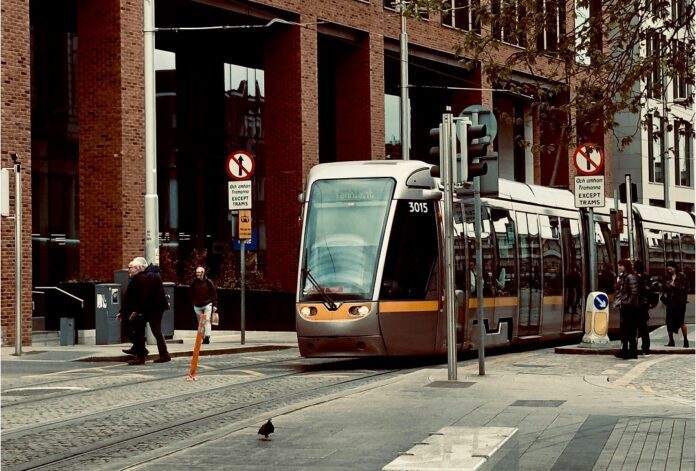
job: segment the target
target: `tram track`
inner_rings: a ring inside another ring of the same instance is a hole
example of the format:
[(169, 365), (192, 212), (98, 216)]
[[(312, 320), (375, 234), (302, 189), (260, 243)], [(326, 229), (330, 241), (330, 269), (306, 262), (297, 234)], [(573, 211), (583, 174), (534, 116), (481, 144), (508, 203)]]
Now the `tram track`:
[[(83, 382), (86, 380), (96, 382), (104, 378), (114, 378), (113, 369), (126, 368), (125, 374), (119, 377), (128, 376), (128, 385), (141, 384), (181, 377), (181, 372), (172, 373), (167, 375), (144, 379), (132, 380), (141, 372), (143, 367), (136, 369), (130, 366), (117, 364), (106, 367), (96, 367), (97, 371), (108, 367), (112, 371), (99, 374), (84, 376), (84, 370), (68, 370), (54, 373), (50, 375), (64, 375), (69, 377), (42, 382), (19, 385), (3, 389), (1, 393), (4, 400), (13, 393), (35, 389), (50, 388), (56, 388), (61, 385), (71, 385), (78, 379)], [(298, 361), (298, 356), (294, 352), (285, 359), (256, 362), (250, 361), (225, 367), (219, 367), (215, 366), (213, 371), (221, 372), (239, 369), (268, 367), (276, 364), (280, 365), (292, 361)], [(3, 412), (14, 407), (44, 401), (48, 398), (46, 395), (29, 399), (23, 399), (9, 404), (3, 403), (2, 408)], [(92, 388), (86, 391), (78, 391), (70, 392), (65, 390), (61, 390), (61, 397), (88, 392), (94, 392), (102, 390), (108, 390), (121, 385), (110, 385)], [(206, 371), (201, 371), (200, 375), (205, 375)]]
[[(91, 389), (85, 389), (49, 395), (31, 400), (3, 406), (3, 442), (5, 437), (29, 434), (38, 428), (58, 424), (67, 424), (81, 420), (88, 416), (95, 416), (112, 411), (124, 410), (134, 407), (147, 407), (153, 400), (141, 400), (140, 397), (157, 397), (154, 402), (176, 398), (192, 398), (198, 395), (211, 393), (241, 384), (251, 384), (262, 379), (269, 379), (327, 369), (349, 369), (353, 361), (330, 359), (323, 359), (310, 361), (295, 357), (280, 360), (237, 364), (226, 367), (216, 367), (198, 376), (201, 381), (184, 383), (185, 371), (160, 377)], [(92, 407), (93, 412), (86, 414), (79, 409), (70, 407), (78, 402), (82, 407)], [(42, 408), (43, 420), (37, 420), (36, 408)], [(129, 391), (138, 390), (139, 395), (134, 396)], [(181, 391), (185, 386), (190, 392)], [(258, 374), (264, 374), (265, 378), (259, 378)], [(125, 396), (133, 396), (132, 399), (124, 399)], [(275, 369), (282, 370), (275, 374)], [(137, 375), (137, 369), (133, 374)]]
[[(172, 446), (176, 449), (196, 442), (213, 431), (219, 437), (219, 430), (224, 429), (228, 433), (247, 427), (258, 417), (269, 415), (276, 416), (283, 411), (295, 410), (330, 399), (331, 395), (353, 388), (375, 387), (374, 383), (393, 377), (403, 370), (392, 369), (381, 371), (370, 371), (334, 374), (329, 371), (322, 374), (300, 373), (294, 372), (205, 391), (206, 401), (192, 401), (193, 393), (163, 400), (154, 400), (74, 419), (68, 422), (37, 426), (23, 434), (12, 432), (3, 435), (2, 468), (14, 470), (37, 469), (73, 469), (80, 467), (110, 466), (118, 469), (138, 464), (138, 456), (160, 456), (159, 450)], [(188, 413), (182, 413), (182, 406), (192, 404)]]

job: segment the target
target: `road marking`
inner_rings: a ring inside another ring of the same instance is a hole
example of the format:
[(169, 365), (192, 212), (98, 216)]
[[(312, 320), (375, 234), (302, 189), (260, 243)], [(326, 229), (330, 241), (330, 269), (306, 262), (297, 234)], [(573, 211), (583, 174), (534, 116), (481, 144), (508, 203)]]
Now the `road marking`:
[[(658, 363), (666, 360), (670, 358), (670, 355), (665, 355), (665, 356), (652, 359), (642, 362), (638, 363), (625, 374), (615, 382), (616, 385), (621, 386), (625, 386), (633, 382), (643, 373), (650, 367)], [(631, 366), (629, 363), (625, 366)]]

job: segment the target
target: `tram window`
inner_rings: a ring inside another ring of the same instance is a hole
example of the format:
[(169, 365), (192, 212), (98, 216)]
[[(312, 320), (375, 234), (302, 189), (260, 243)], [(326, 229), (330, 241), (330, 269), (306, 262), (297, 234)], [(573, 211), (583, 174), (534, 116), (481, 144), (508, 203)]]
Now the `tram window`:
[(561, 252), (559, 222), (558, 217), (554, 216), (539, 215), (539, 219), (542, 242), (542, 251), (544, 282), (544, 295), (561, 295), (563, 284), (563, 270), (561, 262)]
[(665, 274), (665, 263), (662, 233), (658, 230), (649, 229), (645, 231), (645, 236), (648, 255), (648, 265), (651, 278), (659, 281), (663, 281)]
[(681, 234), (681, 251), (683, 267), (683, 270), (689, 282), (689, 293), (694, 294), (694, 286), (695, 282), (694, 278), (695, 274), (695, 251), (694, 234)]
[[(497, 263), (495, 259), (494, 244), (492, 237), (490, 221), (487, 208), (482, 208), (481, 235), (481, 242), (483, 265), (483, 282), (484, 290), (483, 294), (487, 297), (496, 295), (498, 289), (497, 282)], [(476, 282), (475, 275), (476, 271), (475, 258), (476, 254), (475, 231), (474, 222), (466, 222), (466, 231), (468, 247), (469, 265), (470, 292), (472, 296), (476, 295)]]
[(418, 201), (416, 210), (413, 201), (399, 200), (397, 205), (384, 268), (383, 282), (380, 295), (380, 299), (433, 299), (437, 297), (437, 292), (434, 288), (438, 285), (433, 278), (437, 276), (438, 241), (433, 201), (424, 202)]
[(491, 219), (496, 240), (498, 273), (497, 276), (497, 296), (517, 296), (516, 266), (516, 244), (515, 225), (507, 210), (495, 209), (491, 209)]
[(665, 261), (674, 261), (677, 265), (679, 271), (683, 271), (683, 267), (681, 263), (681, 253), (679, 241), (679, 233), (674, 233), (664, 232)]
[(541, 288), (540, 249), (539, 240), (538, 236), (539, 232), (537, 218), (536, 214), (530, 214), (517, 212), (518, 235), (520, 252), (520, 288), (537, 289)]
[(611, 238), (609, 228), (607, 223), (595, 223), (595, 231), (596, 249), (598, 273), (597, 274), (597, 284), (598, 290), (607, 293), (613, 293), (616, 280), (615, 270), (613, 269), (615, 262), (613, 258), (614, 250), (611, 250)]

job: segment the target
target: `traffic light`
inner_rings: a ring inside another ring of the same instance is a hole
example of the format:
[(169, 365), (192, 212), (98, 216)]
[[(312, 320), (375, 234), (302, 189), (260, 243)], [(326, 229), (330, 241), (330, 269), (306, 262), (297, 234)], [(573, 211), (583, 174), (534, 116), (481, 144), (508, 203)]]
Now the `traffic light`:
[(623, 233), (623, 211), (615, 209), (610, 209), (610, 228), (612, 236), (617, 237)]
[(469, 124), (465, 121), (462, 132), (463, 141), (462, 152), (463, 160), (461, 165), (463, 172), (463, 180), (468, 181), (472, 181), (474, 177), (485, 175), (488, 169), (486, 163), (478, 160), (487, 155), (487, 149), (490, 143), (482, 141), (487, 137), (487, 128), (485, 124)]
[(439, 125), (439, 127), (431, 128), (429, 134), (429, 139), (432, 145), (429, 150), (429, 157), (428, 162), (438, 165), (441, 165), (440, 158), (440, 151), (442, 146), (441, 139), (441, 131), (442, 125)]

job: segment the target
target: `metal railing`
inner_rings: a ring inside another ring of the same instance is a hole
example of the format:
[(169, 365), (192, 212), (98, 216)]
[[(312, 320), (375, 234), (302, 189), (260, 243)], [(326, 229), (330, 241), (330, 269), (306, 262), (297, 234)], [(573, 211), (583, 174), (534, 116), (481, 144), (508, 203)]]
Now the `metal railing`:
[(36, 291), (39, 290), (55, 290), (63, 294), (80, 302), (81, 308), (84, 308), (84, 300), (60, 288), (53, 286), (38, 286), (31, 292), (33, 293), (46, 294), (42, 291)]

